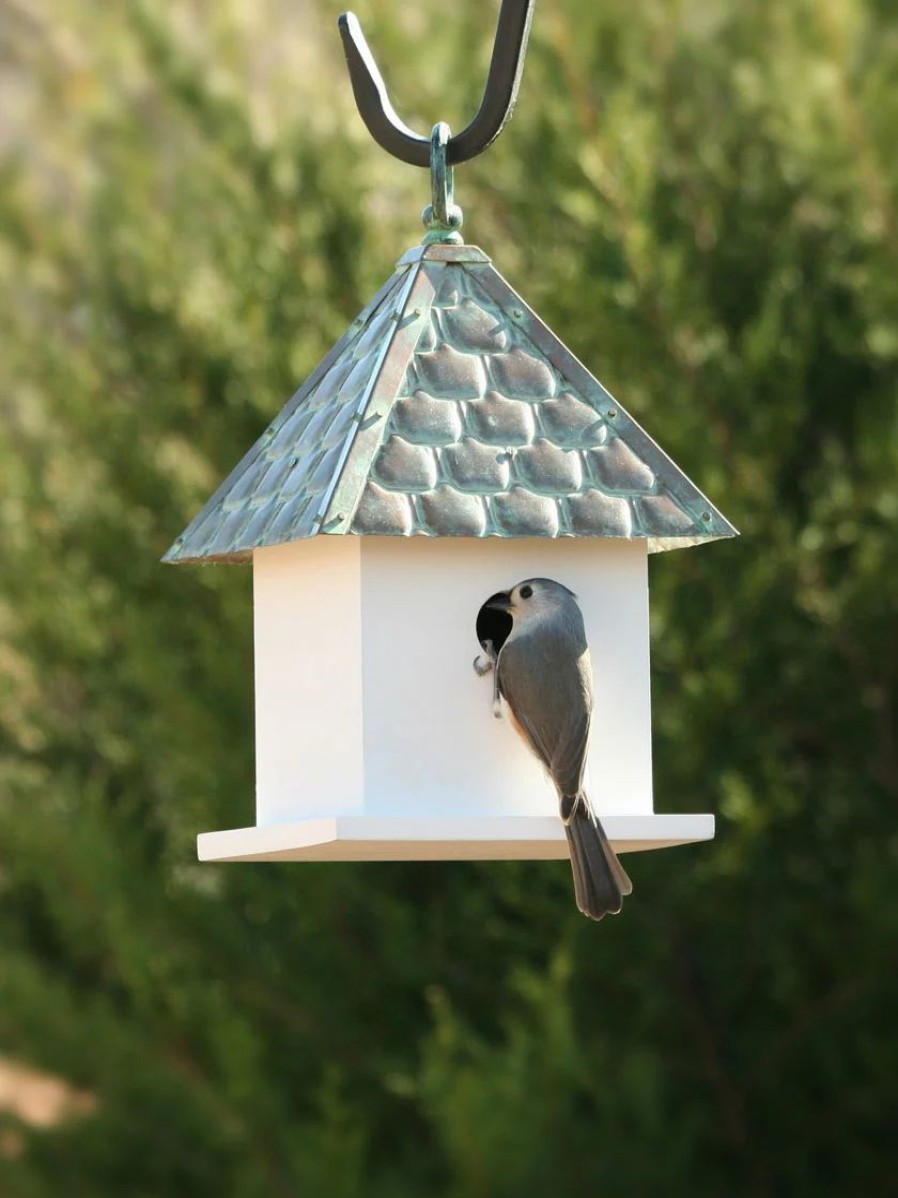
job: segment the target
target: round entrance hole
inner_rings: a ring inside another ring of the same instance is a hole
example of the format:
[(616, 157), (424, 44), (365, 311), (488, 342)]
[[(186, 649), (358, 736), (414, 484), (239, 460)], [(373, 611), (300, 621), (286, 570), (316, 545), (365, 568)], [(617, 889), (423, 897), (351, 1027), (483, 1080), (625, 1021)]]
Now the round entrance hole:
[(494, 654), (498, 654), (513, 627), (513, 621), (510, 613), (489, 607), (488, 604), (499, 595), (504, 593), (500, 592), (490, 597), (478, 612), (476, 622), (476, 632), (477, 638), (482, 648), (486, 649), (486, 642), (491, 640)]

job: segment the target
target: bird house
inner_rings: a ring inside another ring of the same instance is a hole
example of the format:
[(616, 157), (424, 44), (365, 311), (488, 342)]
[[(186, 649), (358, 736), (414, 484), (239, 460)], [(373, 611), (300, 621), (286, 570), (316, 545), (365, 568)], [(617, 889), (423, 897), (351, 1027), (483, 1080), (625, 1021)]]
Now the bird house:
[(199, 835), (202, 860), (302, 860), (563, 858), (569, 855), (554, 790), (506, 721), (492, 718), (492, 689), (473, 672), (478, 614), (485, 599), (527, 577), (553, 577), (579, 596), (596, 684), (587, 790), (618, 852), (711, 838), (712, 815), (653, 813), (647, 554), (736, 534), (729, 523), (506, 282), (479, 248), (462, 244), (450, 163), (467, 160), (490, 144), (509, 116), (518, 86), (533, 0), (504, 0), (486, 96), (475, 121), (454, 139), (441, 123), (427, 141), (399, 124), (354, 17), (340, 18), (358, 108), (377, 141), (404, 161), (431, 168), (434, 204), (425, 211), (426, 243), (400, 259), (396, 271), (169, 550), (166, 562), (251, 562), (254, 576), (256, 804), (254, 825)]
[(583, 611), (597, 684), (587, 788), (617, 850), (649, 848), (711, 838), (711, 814), (653, 814), (649, 655), (648, 554), (734, 535), (731, 525), (511, 288), (478, 248), (430, 244), (405, 254), (390, 280), (268, 428), (166, 555), (169, 562), (252, 562), (254, 585), (257, 789), (255, 826), (200, 835), (200, 857), (206, 860), (556, 858), (568, 855), (553, 789), (505, 722), (491, 718), (490, 689), (472, 670), (477, 612), (487, 596), (529, 576), (551, 576), (575, 591)]

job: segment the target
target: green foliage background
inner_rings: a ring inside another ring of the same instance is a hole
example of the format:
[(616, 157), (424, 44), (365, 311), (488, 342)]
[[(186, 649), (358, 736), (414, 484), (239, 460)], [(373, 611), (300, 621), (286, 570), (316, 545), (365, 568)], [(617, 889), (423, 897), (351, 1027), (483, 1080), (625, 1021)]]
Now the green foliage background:
[[(160, 567), (158, 556), (418, 237), (427, 178), (374, 148), (355, 115), (335, 28), (336, 2), (8, 0), (2, 21), (0, 268), (2, 295), (0, 490), (0, 1054), (60, 1076), (94, 1097), (91, 1110), (43, 1129), (0, 1111), (0, 1193), (11, 1198), (135, 1197), (524, 1198), (617, 1194), (812, 1198), (897, 1193), (893, 1124), (898, 1097), (896, 606), (898, 283), (898, 9), (883, 0), (540, 0), (518, 113), (503, 139), (456, 177), (468, 234), (745, 533), (740, 541), (663, 556), (652, 563), (657, 802), (663, 810), (716, 810), (720, 829), (713, 845), (630, 859), (637, 892), (621, 917), (594, 927), (574, 911), (564, 864), (199, 867), (194, 833), (246, 823), (253, 803), (249, 571)], [(492, 42), (494, 6), (368, 3), (358, 7), (404, 115), (425, 130), (439, 117), (461, 126), (477, 104)]]

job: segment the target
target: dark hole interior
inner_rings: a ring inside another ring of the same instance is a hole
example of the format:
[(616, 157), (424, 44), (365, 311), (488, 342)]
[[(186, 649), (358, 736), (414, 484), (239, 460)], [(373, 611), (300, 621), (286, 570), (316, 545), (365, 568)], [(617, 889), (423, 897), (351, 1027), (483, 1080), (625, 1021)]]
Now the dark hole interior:
[(498, 653), (511, 631), (513, 624), (512, 617), (506, 612), (490, 608), (485, 605), (478, 612), (476, 623), (476, 634), (481, 646), (484, 647), (487, 640), (493, 641), (494, 652)]

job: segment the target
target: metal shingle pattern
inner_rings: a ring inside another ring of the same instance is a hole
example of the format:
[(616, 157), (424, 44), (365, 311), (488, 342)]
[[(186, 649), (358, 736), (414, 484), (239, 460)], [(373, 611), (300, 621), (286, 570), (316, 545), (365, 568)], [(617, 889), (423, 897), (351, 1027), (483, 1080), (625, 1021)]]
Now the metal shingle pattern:
[(310, 379), (293, 398), (167, 554), (165, 560), (243, 560), (256, 548), (324, 533), (383, 535), (647, 537), (652, 550), (734, 535), (735, 530), (543, 324), (473, 247), (460, 247), (458, 261), (443, 247), (410, 256)]
[(698, 510), (690, 510), (663, 485), (663, 467), (653, 469), (617, 431), (622, 409), (602, 391), (603, 406), (583, 395), (527, 334), (524, 309), (501, 306), (480, 284), (487, 267), (464, 264), (426, 264), (436, 283), (434, 298), (351, 524), (351, 532), (382, 535), (581, 536), (708, 538), (705, 499), (695, 491)]
[(355, 430), (358, 408), (388, 332), (403, 276), (397, 274), (346, 334), (331, 362), (296, 393), (164, 557), (165, 561), (240, 560), (250, 557), (251, 549), (307, 537), (317, 531), (316, 522), (321, 498), (331, 481), (346, 442)]

